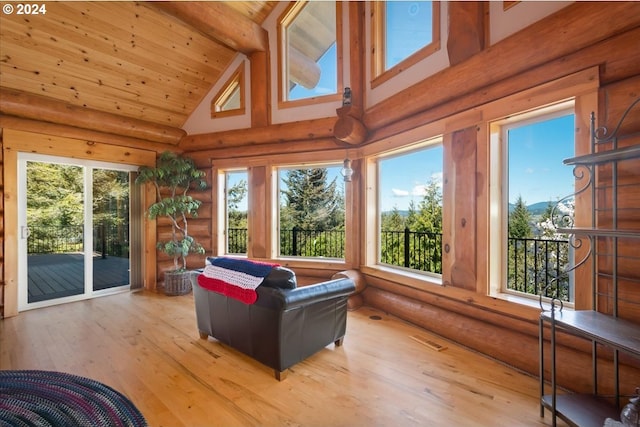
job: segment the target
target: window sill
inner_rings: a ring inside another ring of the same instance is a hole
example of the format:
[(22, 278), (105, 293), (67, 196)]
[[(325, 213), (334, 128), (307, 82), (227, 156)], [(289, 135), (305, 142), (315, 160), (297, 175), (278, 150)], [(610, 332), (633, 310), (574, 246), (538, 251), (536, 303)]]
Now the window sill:
[(361, 272), (368, 275), (395, 282), (414, 288), (423, 290), (428, 287), (435, 286), (442, 287), (442, 279), (439, 277), (431, 276), (423, 273), (419, 273), (401, 269), (378, 265), (373, 266), (365, 266), (361, 267)]
[[(538, 297), (532, 298), (525, 297), (509, 293), (501, 292), (497, 292), (499, 293), (492, 294), (491, 297), (501, 300), (520, 305), (537, 309), (538, 310), (548, 310), (550, 307), (550, 302), (547, 300), (543, 301), (543, 305), (542, 309)], [(574, 304), (566, 302), (563, 305), (563, 309), (574, 310)]]

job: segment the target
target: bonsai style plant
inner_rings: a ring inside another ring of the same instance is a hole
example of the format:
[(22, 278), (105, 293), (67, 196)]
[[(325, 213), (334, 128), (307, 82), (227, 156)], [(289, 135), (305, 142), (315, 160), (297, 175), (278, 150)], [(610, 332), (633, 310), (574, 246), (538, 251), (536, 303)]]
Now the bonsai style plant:
[(170, 220), (172, 232), (169, 241), (159, 241), (156, 248), (173, 258), (173, 270), (165, 272), (164, 290), (167, 295), (182, 295), (191, 291), (191, 286), (187, 272), (187, 256), (191, 253), (204, 254), (204, 249), (188, 232), (188, 218), (197, 217), (201, 202), (188, 194), (190, 190), (202, 190), (207, 187), (206, 174), (197, 168), (193, 160), (175, 153), (167, 151), (159, 156), (155, 167), (143, 166), (139, 168), (139, 175), (136, 180), (136, 184), (152, 183), (156, 190), (157, 201), (148, 208), (148, 217), (153, 220), (159, 217), (165, 217)]

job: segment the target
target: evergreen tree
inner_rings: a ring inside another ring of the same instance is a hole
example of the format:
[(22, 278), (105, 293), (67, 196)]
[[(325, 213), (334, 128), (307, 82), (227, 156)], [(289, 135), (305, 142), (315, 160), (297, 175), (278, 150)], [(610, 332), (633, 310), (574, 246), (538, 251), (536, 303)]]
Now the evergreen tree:
[(518, 239), (532, 237), (532, 229), (531, 224), (532, 216), (521, 196), (518, 196), (513, 211), (509, 213), (508, 222), (508, 233), (510, 238), (520, 238)]
[(442, 233), (442, 194), (437, 182), (432, 179), (426, 187), (423, 199), (419, 205), (419, 214), (416, 226), (415, 231), (422, 231), (430, 233)]
[(399, 231), (405, 229), (405, 220), (400, 213), (396, 205), (390, 213), (382, 213), (381, 218), (381, 230)]
[(247, 181), (241, 180), (230, 188), (227, 193), (228, 222), (229, 228), (236, 228), (240, 229), (247, 228), (247, 212), (238, 210), (240, 203), (246, 198), (248, 191)]
[(54, 227), (81, 225), (84, 219), (83, 214), (83, 175), (80, 167), (39, 162), (29, 162), (27, 169), (28, 196), (27, 201), (27, 221), (31, 226)]
[(288, 171), (283, 180), (287, 188), (282, 191), (284, 200), (281, 212), (281, 229), (283, 224), (307, 230), (331, 230), (344, 228), (344, 197), (338, 190), (336, 179), (331, 182), (327, 182), (328, 172), (326, 168), (314, 168), (310, 169), (297, 169)]

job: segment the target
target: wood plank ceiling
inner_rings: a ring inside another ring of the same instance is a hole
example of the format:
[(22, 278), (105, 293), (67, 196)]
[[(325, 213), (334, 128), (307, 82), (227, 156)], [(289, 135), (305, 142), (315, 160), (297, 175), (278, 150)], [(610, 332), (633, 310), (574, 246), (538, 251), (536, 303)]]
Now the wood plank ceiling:
[[(200, 31), (171, 15), (170, 8), (164, 8), (149, 2), (74, 2), (46, 2), (46, 15), (0, 14), (0, 88), (21, 93), (43, 96), (66, 104), (176, 128), (180, 128), (238, 53), (226, 43)], [(238, 21), (246, 19), (248, 23), (261, 25), (278, 1), (233, 1), (222, 5), (218, 2), (203, 3), (204, 7), (216, 8), (214, 13), (227, 12), (228, 19)]]

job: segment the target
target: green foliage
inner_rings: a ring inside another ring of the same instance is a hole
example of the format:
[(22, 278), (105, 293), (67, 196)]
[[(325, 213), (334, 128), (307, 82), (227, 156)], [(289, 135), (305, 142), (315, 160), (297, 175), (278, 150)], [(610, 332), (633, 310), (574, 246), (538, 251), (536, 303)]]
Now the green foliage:
[(27, 218), (28, 224), (36, 224), (40, 227), (60, 227), (82, 225), (84, 221), (83, 204), (84, 191), (82, 167), (40, 162), (29, 162), (27, 169), (28, 194), (27, 203)]
[[(437, 273), (442, 273), (442, 249), (441, 245), (442, 223), (442, 193), (438, 182), (433, 178), (425, 188), (425, 193), (417, 207), (414, 201), (410, 202), (407, 215), (403, 217), (396, 207), (389, 213), (383, 213), (381, 217), (381, 258), (382, 262), (393, 265), (404, 266), (412, 269)], [(405, 259), (405, 250), (408, 246), (409, 258)]]
[(247, 228), (247, 212), (241, 211), (238, 208), (241, 202), (245, 199), (248, 192), (248, 186), (246, 180), (241, 180), (229, 189), (228, 188), (227, 195), (228, 223), (228, 228), (239, 229)]
[[(313, 232), (321, 230), (326, 231), (344, 230), (345, 217), (344, 204), (344, 196), (339, 190), (336, 179), (328, 183), (328, 170), (324, 168), (311, 168), (307, 169), (297, 169), (287, 171), (283, 181), (287, 188), (282, 193), (280, 212), (280, 230), (290, 231), (295, 229)], [(331, 233), (315, 233), (313, 238), (294, 243), (291, 239), (281, 239), (281, 254), (294, 254), (293, 246), (296, 246), (296, 254), (315, 254), (310, 256), (317, 256), (328, 251), (333, 254), (342, 251), (334, 249), (327, 249), (336, 247), (330, 239)]]
[[(204, 248), (188, 233), (188, 217), (196, 217), (202, 202), (187, 194), (191, 190), (203, 190), (207, 188), (206, 176), (205, 172), (198, 169), (192, 159), (184, 157), (172, 152), (163, 152), (159, 157), (155, 167), (140, 167), (136, 184), (152, 183), (155, 187), (158, 201), (149, 207), (148, 214), (150, 219), (165, 217), (170, 220), (172, 227), (172, 236), (170, 240), (165, 242), (158, 242), (157, 248), (173, 258), (175, 271), (187, 269), (186, 258), (191, 253), (204, 254)], [(163, 197), (166, 192), (170, 195)]]
[(281, 228), (290, 229), (296, 227), (311, 230), (331, 230), (344, 227), (344, 196), (338, 191), (336, 179), (328, 183), (328, 172), (326, 168), (313, 168), (309, 169), (297, 169), (288, 171), (284, 179), (287, 189), (282, 191), (285, 203), (281, 207)]
[(518, 196), (513, 211), (509, 213), (508, 224), (508, 234), (510, 238), (526, 238), (532, 236), (532, 228), (531, 226), (532, 216), (521, 196)]

